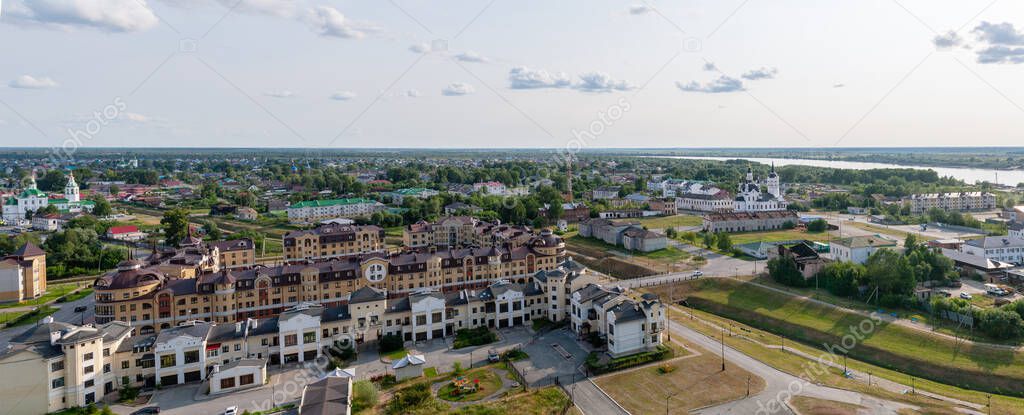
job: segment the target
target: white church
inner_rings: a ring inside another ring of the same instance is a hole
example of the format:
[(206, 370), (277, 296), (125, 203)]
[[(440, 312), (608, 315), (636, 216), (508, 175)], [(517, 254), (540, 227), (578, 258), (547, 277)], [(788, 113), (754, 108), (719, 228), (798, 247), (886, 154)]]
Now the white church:
[(64, 197), (51, 199), (43, 192), (38, 190), (34, 175), (32, 176), (28, 185), (18, 196), (12, 196), (5, 200), (2, 209), (2, 216), (5, 224), (19, 224), (26, 220), (27, 212), (34, 212), (52, 204), (62, 213), (92, 212), (95, 203), (89, 200), (81, 201), (80, 196), (80, 191), (72, 171), (64, 190)]
[(756, 212), (786, 210), (788, 206), (788, 202), (784, 198), (781, 191), (781, 186), (779, 177), (776, 172), (773, 164), (769, 174), (766, 180), (767, 193), (762, 192), (760, 184), (756, 182), (751, 168), (749, 166), (744, 182), (739, 185), (738, 192), (734, 202), (734, 211), (739, 212)]

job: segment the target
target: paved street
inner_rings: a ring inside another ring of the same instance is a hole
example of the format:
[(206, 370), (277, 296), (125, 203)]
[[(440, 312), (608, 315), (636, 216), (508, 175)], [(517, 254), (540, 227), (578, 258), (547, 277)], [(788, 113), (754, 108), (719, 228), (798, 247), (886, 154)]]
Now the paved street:
[[(94, 320), (94, 311), (93, 307), (94, 301), (94, 294), (90, 295), (78, 300), (67, 303), (55, 303), (50, 306), (60, 309), (52, 315), (56, 321), (66, 322), (78, 325), (85, 323), (92, 323)], [(24, 332), (29, 329), (32, 325), (27, 325), (0, 330), (0, 349), (6, 348), (8, 342), (12, 338)], [(86, 306), (87, 310), (83, 313), (75, 313), (74, 309), (79, 306)]]

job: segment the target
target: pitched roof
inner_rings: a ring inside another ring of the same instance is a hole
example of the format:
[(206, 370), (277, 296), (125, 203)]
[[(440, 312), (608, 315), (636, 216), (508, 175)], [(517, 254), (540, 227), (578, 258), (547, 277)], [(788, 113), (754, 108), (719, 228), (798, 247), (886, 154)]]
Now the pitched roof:
[(31, 257), (45, 255), (45, 252), (40, 248), (31, 242), (26, 242), (12, 254), (12, 256), (23, 257)]
[(349, 396), (349, 391), (351, 378), (345, 377), (329, 376), (307, 385), (303, 392), (300, 404), (299, 412), (304, 415), (316, 415), (339, 414), (347, 413), (350, 405)]

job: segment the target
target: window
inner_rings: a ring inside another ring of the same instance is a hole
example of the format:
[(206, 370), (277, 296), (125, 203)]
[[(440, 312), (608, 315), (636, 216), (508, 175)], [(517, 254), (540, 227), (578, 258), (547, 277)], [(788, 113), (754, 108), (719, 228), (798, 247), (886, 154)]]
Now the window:
[(221, 389), (225, 389), (232, 388), (235, 386), (235, 378), (231, 377), (232, 378), (227, 378), (221, 379), (220, 385)]
[(241, 345), (239, 344), (235, 344), (234, 346), (234, 350), (236, 351), (240, 351), (241, 347)]
[(94, 367), (91, 365), (84, 367), (83, 372), (85, 374), (93, 373), (94, 371)]
[(56, 361), (58, 362), (53, 362), (51, 365), (51, 372), (59, 371), (64, 369), (64, 362), (62, 361)]
[(239, 377), (239, 385), (242, 386), (252, 384), (254, 383), (254, 375), (252, 374), (247, 374)]
[(65, 382), (63, 377), (53, 379), (51, 383), (51, 388), (56, 389), (64, 386)]
[(84, 360), (89, 361), (87, 360), (92, 360), (93, 358), (94, 357), (92, 352), (91, 352), (84, 354), (83, 359)]
[(84, 382), (84, 386), (85, 388), (89, 388), (94, 386), (94, 381), (93, 379), (89, 379)]
[(111, 371), (111, 367), (110, 363), (105, 363), (103, 366), (103, 373), (108, 373)]
[(176, 365), (176, 358), (175, 354), (169, 354), (165, 355), (160, 355), (160, 367), (172, 367)]
[(312, 331), (310, 332), (305, 332), (303, 335), (303, 339), (304, 343), (315, 343), (316, 341), (316, 332)]
[(128, 360), (124, 361), (121, 364), (122, 369), (129, 369), (130, 363), (130, 361), (126, 361)]
[(293, 334), (291, 334), (285, 336), (285, 347), (294, 346), (297, 344), (297, 335)]
[(194, 350), (192, 351), (188, 351), (184, 352), (184, 364), (188, 364), (197, 363), (200, 361), (200, 355), (198, 350)]
[(419, 325), (426, 325), (426, 316), (424, 315), (418, 315), (414, 318), (416, 318), (416, 324)]

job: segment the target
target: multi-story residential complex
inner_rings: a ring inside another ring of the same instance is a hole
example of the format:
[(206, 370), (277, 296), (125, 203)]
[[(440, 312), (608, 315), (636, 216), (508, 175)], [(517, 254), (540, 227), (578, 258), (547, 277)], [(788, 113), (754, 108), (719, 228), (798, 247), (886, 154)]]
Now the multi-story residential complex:
[(46, 255), (44, 251), (28, 241), (12, 254), (0, 260), (0, 302), (18, 302), (39, 297), (45, 293), (47, 288), (46, 271)]
[(439, 195), (440, 194), (437, 190), (424, 188), (407, 188), (405, 189), (400, 189), (393, 192), (386, 193), (386, 195), (390, 196), (394, 204), (399, 205), (403, 203), (405, 198), (409, 198), (426, 199), (430, 197)]
[(253, 267), (255, 264), (255, 244), (251, 239), (245, 238), (241, 239), (211, 242), (209, 244), (211, 248), (217, 250), (219, 257), (220, 267), (228, 269)]
[(849, 261), (864, 265), (869, 256), (877, 250), (885, 248), (894, 249), (897, 247), (897, 242), (893, 240), (884, 238), (877, 236), (855, 236), (832, 241), (830, 244), (830, 252), (834, 260), (839, 261)]
[(1024, 239), (1024, 223), (1011, 223), (1008, 228), (1008, 236), (1012, 238), (1019, 239)]
[(403, 230), (403, 245), (412, 248), (419, 248), (432, 246), (443, 247), (460, 247), (469, 246), (486, 247), (508, 245), (515, 247), (520, 246), (534, 236), (531, 228), (512, 225), (490, 223), (466, 216), (454, 216), (443, 218), (433, 223), (422, 221), (406, 226)]
[(338, 218), (365, 217), (386, 209), (384, 205), (376, 201), (363, 198), (349, 198), (345, 199), (320, 200), (306, 201), (293, 204), (287, 207), (288, 220), (294, 223), (309, 223)]
[(947, 211), (962, 211), (985, 210), (996, 209), (997, 205), (996, 195), (986, 192), (954, 192), (951, 193), (914, 194), (904, 200), (905, 204), (909, 202), (911, 213), (918, 214), (924, 213), (931, 209), (939, 209)]
[(966, 254), (985, 258), (989, 260), (1020, 265), (1024, 263), (1024, 239), (1014, 238), (1007, 236), (990, 236), (982, 238), (969, 240), (961, 246), (960, 251)]
[(703, 230), (707, 232), (745, 232), (781, 229), (799, 224), (799, 215), (795, 212), (787, 210), (778, 211), (719, 213), (708, 213), (703, 216)]
[(99, 324), (117, 320), (129, 322), (140, 333), (151, 333), (174, 326), (183, 321), (200, 320), (222, 323), (273, 316), (292, 306), (305, 302), (335, 305), (342, 303), (347, 295), (365, 286), (386, 290), (393, 296), (404, 295), (427, 287), (447, 291), (468, 287), (482, 288), (497, 280), (522, 278), (540, 271), (554, 269), (564, 258), (565, 247), (562, 240), (548, 231), (533, 237), (521, 246), (449, 249), (426, 253), (413, 252), (389, 254), (378, 253), (335, 258), (328, 261), (246, 269), (214, 270), (191, 277), (164, 272), (160, 266), (127, 260), (116, 269), (95, 281), (96, 319)]
[(617, 287), (606, 288), (596, 284), (588, 284), (584, 288), (574, 291), (571, 297), (570, 319), (570, 328), (581, 337), (596, 333), (607, 342), (608, 352), (615, 357), (632, 354), (655, 348), (662, 343), (661, 333), (666, 329), (666, 317), (664, 309), (656, 295), (648, 293), (637, 299), (627, 294), (624, 289)]
[(604, 200), (617, 198), (622, 187), (616, 186), (607, 186), (605, 187), (600, 187), (592, 190), (591, 195), (592, 199), (597, 200)]
[[(80, 326), (54, 322), (50, 318), (11, 340), (12, 347), (0, 353), (0, 369), (10, 375), (0, 393), (6, 412), (14, 415), (46, 413), (99, 401), (123, 387), (166, 386), (209, 380), (211, 394), (258, 386), (266, 382), (267, 365), (309, 361), (321, 357), (327, 347), (348, 347), (362, 342), (375, 341), (385, 334), (397, 335), (408, 341), (450, 336), (460, 329), (483, 327), (499, 328), (530, 324), (532, 320), (542, 318), (557, 321), (569, 320), (573, 293), (594, 283), (597, 277), (571, 260), (549, 269), (512, 278), (498, 278), (481, 289), (467, 288), (443, 291), (425, 287), (403, 297), (393, 298), (384, 290), (366, 285), (343, 296), (338, 303), (322, 304), (299, 302), (268, 318), (246, 318), (236, 322), (210, 322), (188, 319), (155, 333), (133, 335), (133, 325), (119, 321)], [(641, 349), (634, 346), (661, 340), (656, 335), (663, 319), (652, 298), (638, 302), (622, 298), (617, 307), (609, 307), (607, 335), (610, 350), (618, 355)], [(646, 314), (639, 331), (629, 326), (641, 321), (639, 314)]]
[(374, 225), (348, 225), (332, 223), (328, 223), (309, 230), (304, 230), (287, 232), (282, 238), (283, 248), (283, 257), (285, 261), (306, 260), (320, 260), (381, 251), (385, 250), (385, 233), (383, 229)]

